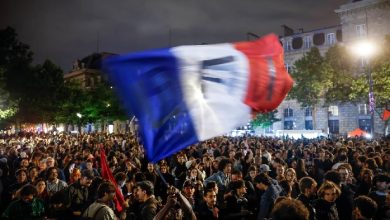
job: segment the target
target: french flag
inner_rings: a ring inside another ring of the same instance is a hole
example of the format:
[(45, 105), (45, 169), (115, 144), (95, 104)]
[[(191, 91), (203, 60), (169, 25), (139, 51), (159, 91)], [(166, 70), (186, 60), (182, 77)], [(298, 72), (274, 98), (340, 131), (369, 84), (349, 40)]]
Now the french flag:
[(117, 91), (126, 109), (137, 117), (140, 125), (140, 132), (148, 159), (152, 162), (156, 162), (192, 144), (217, 136), (225, 134), (239, 126), (246, 125), (254, 113), (272, 111), (281, 103), (293, 85), (293, 81), (285, 69), (283, 58), (283, 49), (276, 35), (270, 34), (256, 41), (208, 45), (181, 46), (170, 48), (153, 50), (109, 57), (103, 63), (104, 71), (108, 74), (112, 84)]

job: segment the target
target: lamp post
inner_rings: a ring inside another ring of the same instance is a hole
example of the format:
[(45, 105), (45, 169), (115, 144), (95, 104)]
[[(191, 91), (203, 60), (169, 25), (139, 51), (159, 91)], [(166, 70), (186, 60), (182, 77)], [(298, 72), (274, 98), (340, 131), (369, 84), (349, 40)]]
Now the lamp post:
[(375, 50), (373, 43), (372, 43), (368, 41), (362, 41), (357, 43), (354, 47), (356, 53), (363, 59), (364, 63), (365, 70), (367, 75), (367, 79), (369, 87), (369, 91), (368, 95), (369, 101), (369, 106), (371, 125), (371, 137), (374, 138), (374, 119), (375, 105), (375, 101), (373, 89), (373, 83), (369, 58), (374, 54)]
[(78, 130), (80, 134), (81, 132), (81, 122), (82, 114), (80, 113), (76, 113), (76, 115), (79, 119), (78, 120)]

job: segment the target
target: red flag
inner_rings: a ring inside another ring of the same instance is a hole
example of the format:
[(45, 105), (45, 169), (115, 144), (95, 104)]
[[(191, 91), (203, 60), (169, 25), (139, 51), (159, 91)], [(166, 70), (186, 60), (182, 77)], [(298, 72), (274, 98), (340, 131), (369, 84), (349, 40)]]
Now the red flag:
[(124, 201), (124, 198), (122, 194), (119, 190), (118, 186), (112, 173), (107, 163), (105, 152), (103, 147), (102, 147), (100, 152), (101, 156), (101, 176), (105, 179), (109, 181), (113, 184), (114, 184), (116, 192), (116, 197), (114, 198), (115, 206), (116, 204), (116, 209), (119, 213), (120, 212), (123, 210), (122, 205)]
[(383, 113), (383, 120), (385, 121), (389, 119), (390, 117), (390, 110), (385, 109)]

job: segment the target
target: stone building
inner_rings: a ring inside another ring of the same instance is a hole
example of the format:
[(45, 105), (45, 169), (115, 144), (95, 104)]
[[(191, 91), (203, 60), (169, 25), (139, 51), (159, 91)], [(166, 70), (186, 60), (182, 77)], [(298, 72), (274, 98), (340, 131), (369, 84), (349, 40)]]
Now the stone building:
[[(297, 32), (287, 26), (283, 26), (283, 35), (281, 39), (285, 52), (285, 59), (286, 67), (289, 71), (296, 61), (303, 57), (304, 54), (309, 51), (311, 47), (317, 47), (323, 56), (331, 46), (337, 43), (346, 45), (350, 45), (359, 40), (366, 38), (379, 42), (383, 40), (385, 35), (390, 35), (390, 0), (353, 0), (339, 7), (335, 11), (340, 18), (340, 25), (331, 26), (308, 31), (303, 31), (302, 29)], [(338, 134), (344, 135), (356, 128), (360, 128), (367, 131), (371, 131), (371, 119), (368, 103), (353, 104), (349, 103), (326, 106), (320, 104), (313, 115), (313, 108), (303, 108), (294, 100), (285, 100), (278, 108), (278, 112), (277, 117), (282, 120), (275, 123), (268, 129), (263, 132), (274, 133), (278, 130), (321, 130), (323, 133)], [(374, 123), (375, 133), (380, 134), (384, 134), (384, 123), (379, 116), (384, 110), (377, 108), (374, 117)]]

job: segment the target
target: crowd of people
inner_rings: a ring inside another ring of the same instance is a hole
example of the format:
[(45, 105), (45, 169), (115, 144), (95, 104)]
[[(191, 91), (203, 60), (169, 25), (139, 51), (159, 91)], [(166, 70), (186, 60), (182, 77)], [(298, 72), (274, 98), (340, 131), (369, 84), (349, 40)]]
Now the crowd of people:
[[(218, 137), (193, 145), (155, 164), (148, 162), (142, 143), (136, 135), (130, 134), (109, 135), (105, 134), (43, 134), (20, 133), (0, 136), (0, 211), (2, 219), (138, 219), (146, 220), (175, 219), (231, 219), (260, 220), (267, 219), (282, 220), (289, 219), (316, 220), (383, 219), (390, 218), (390, 196), (388, 192), (390, 180), (390, 139), (385, 138), (373, 140), (356, 138), (301, 139), (297, 140), (265, 137)], [(108, 165), (116, 181), (109, 181), (102, 176), (100, 148), (105, 150)], [(124, 198), (118, 208), (117, 199), (119, 193)]]

